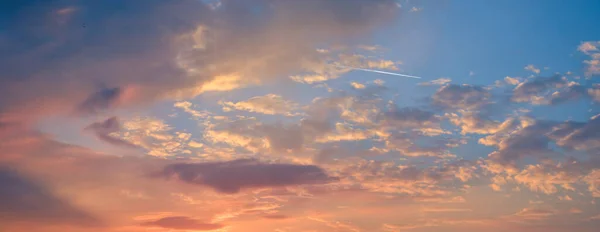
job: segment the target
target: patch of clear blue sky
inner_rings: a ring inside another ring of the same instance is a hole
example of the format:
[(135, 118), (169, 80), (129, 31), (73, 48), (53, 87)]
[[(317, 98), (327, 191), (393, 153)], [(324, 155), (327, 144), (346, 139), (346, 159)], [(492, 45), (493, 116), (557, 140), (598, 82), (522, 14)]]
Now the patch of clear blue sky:
[[(562, 1), (558, 0), (496, 1), (463, 0), (457, 1), (445, 1), (429, 0), (427, 1), (411, 1), (410, 4), (422, 8), (419, 12), (404, 13), (395, 29), (378, 32), (376, 41), (388, 49), (387, 58), (404, 61), (404, 71), (430, 79), (449, 77), (457, 84), (473, 84), (488, 85), (507, 76), (517, 76), (526, 77), (532, 74), (522, 68), (531, 63), (542, 70), (541, 76), (548, 76), (557, 72), (564, 73), (568, 71), (581, 75), (584, 67), (582, 62), (586, 57), (576, 50), (581, 41), (600, 40), (600, 30), (597, 30), (597, 22), (600, 22), (600, 1)], [(556, 107), (536, 107), (547, 115), (551, 115), (558, 119), (572, 118), (578, 120), (586, 119), (593, 115), (588, 110), (592, 106), (578, 102)], [(404, 80), (393, 80), (388, 85), (400, 86), (404, 95), (416, 95), (420, 90), (406, 84)], [(598, 81), (592, 79), (581, 83), (587, 85)], [(469, 75), (470, 70), (475, 72), (474, 76)]]

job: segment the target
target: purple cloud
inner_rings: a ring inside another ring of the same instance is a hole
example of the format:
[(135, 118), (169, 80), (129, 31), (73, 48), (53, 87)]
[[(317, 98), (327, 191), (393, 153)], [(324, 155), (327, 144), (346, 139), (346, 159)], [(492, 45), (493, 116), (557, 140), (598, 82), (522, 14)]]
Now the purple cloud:
[(172, 164), (167, 166), (157, 176), (168, 178), (174, 176), (180, 180), (187, 183), (206, 186), (213, 188), (218, 191), (224, 193), (237, 193), (242, 189), (268, 187), (278, 187), (294, 185), (311, 184), (321, 184), (336, 180), (336, 178), (328, 176), (321, 168), (313, 165), (281, 164), (276, 164), (262, 163), (256, 160), (245, 159), (231, 161), (207, 163), (186, 163)]

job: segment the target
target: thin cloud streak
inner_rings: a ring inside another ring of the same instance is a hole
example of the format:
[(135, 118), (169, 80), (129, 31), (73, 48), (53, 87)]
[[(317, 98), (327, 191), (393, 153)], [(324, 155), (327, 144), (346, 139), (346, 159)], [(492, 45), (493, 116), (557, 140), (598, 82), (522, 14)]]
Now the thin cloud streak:
[(343, 68), (349, 68), (351, 69), (377, 73), (391, 75), (406, 77), (418, 79), (422, 79), (422, 77), (414, 76), (403, 74), (396, 73), (383, 71), (370, 69), (360, 68), (346, 66), (340, 65), (336, 65)]

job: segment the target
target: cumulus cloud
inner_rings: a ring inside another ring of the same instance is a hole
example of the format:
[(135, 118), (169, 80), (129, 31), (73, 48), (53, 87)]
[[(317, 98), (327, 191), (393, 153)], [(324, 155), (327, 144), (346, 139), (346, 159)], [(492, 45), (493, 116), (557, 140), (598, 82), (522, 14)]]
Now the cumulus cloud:
[(199, 220), (188, 217), (182, 216), (174, 216), (172, 217), (166, 217), (158, 219), (159, 220), (145, 222), (141, 224), (142, 226), (153, 227), (158, 227), (167, 229), (178, 230), (182, 230), (189, 231), (187, 230), (200, 231), (209, 231), (219, 229), (225, 226), (221, 224), (215, 224), (203, 222)]
[(335, 178), (328, 176), (321, 168), (311, 165), (277, 164), (262, 163), (255, 160), (234, 160), (234, 161), (207, 163), (184, 163), (168, 165), (164, 170), (156, 175), (167, 178), (174, 176), (181, 181), (192, 184), (208, 186), (220, 192), (227, 193), (236, 193), (243, 189), (252, 188), (257, 188), (280, 187), (293, 185), (312, 184), (323, 184), (335, 180)]

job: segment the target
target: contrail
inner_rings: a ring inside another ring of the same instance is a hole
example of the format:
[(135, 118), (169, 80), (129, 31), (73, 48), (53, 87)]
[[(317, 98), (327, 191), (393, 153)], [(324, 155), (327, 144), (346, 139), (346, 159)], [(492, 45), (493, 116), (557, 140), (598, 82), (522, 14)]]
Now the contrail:
[(398, 76), (407, 77), (418, 79), (421, 79), (421, 77), (408, 75), (404, 74), (395, 73), (383, 71), (370, 69), (358, 68), (346, 66), (341, 65), (337, 65), (337, 66), (345, 68), (347, 68), (364, 71), (378, 73), (392, 75)]

